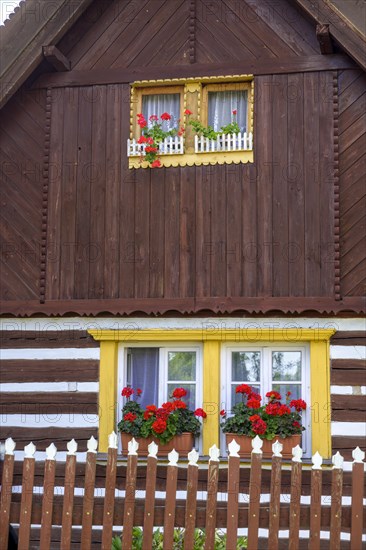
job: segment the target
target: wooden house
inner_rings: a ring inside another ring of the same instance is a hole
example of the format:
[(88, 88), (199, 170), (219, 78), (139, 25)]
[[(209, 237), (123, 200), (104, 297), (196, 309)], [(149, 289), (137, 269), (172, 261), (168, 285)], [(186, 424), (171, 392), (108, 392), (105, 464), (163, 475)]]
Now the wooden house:
[[(59, 0), (55, 2), (26, 0), (0, 31), (2, 55), (1, 118), (1, 247), (2, 409), (1, 440), (11, 435), (19, 446), (32, 440), (41, 451), (53, 440), (60, 449), (74, 436), (82, 451), (91, 434), (98, 438), (101, 452), (107, 449), (107, 436), (116, 426), (121, 405), (120, 394), (123, 384), (139, 382), (149, 397), (163, 401), (176, 382), (188, 386), (191, 400), (208, 411), (199, 447), (202, 454), (220, 440), (219, 411), (232, 405), (234, 384), (248, 380), (264, 393), (274, 386), (303, 397), (309, 404), (305, 445), (306, 457), (318, 450), (326, 460), (339, 449), (349, 461), (351, 448), (365, 444), (365, 295), (366, 273), (365, 219), (365, 101), (366, 93), (365, 38), (355, 2), (344, 13), (341, 2), (300, 0)], [(171, 104), (182, 119), (187, 108), (204, 123), (228, 122), (214, 110), (221, 105), (238, 111), (247, 142), (199, 145), (190, 126), (176, 148), (161, 155), (161, 169), (140, 162), (126, 143), (139, 135), (135, 116), (156, 98), (165, 112)]]

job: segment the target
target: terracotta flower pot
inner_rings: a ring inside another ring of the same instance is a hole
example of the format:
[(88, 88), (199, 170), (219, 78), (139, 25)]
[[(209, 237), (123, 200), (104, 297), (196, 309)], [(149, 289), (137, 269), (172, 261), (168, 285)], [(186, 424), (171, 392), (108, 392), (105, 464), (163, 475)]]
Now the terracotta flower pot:
[[(166, 444), (162, 444), (160, 441), (153, 437), (143, 438), (135, 438), (139, 444), (138, 455), (141, 456), (148, 456), (148, 446), (153, 440), (158, 446), (158, 456), (165, 457), (174, 449), (179, 453), (180, 457), (186, 457), (187, 455), (192, 449), (194, 445), (194, 438), (193, 433), (187, 432), (174, 436), (172, 440)], [(132, 439), (133, 435), (125, 433), (121, 433), (122, 451), (123, 456), (128, 454), (128, 444)]]
[[(292, 449), (301, 443), (301, 435), (293, 435), (283, 439), (277, 436), (272, 440), (268, 440), (264, 439), (262, 448), (263, 458), (271, 458), (273, 454), (272, 449), (272, 445), (277, 439), (283, 446), (282, 454), (283, 458), (292, 458)], [(226, 442), (227, 446), (234, 438), (240, 446), (239, 456), (245, 458), (250, 458), (252, 450), (252, 437), (230, 433), (226, 433)]]

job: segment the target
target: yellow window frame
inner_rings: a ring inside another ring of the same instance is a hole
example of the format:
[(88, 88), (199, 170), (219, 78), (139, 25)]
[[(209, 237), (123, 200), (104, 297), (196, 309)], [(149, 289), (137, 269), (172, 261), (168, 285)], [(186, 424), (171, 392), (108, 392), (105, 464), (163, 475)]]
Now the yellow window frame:
[(220, 386), (221, 344), (230, 342), (255, 344), (257, 342), (308, 343), (310, 348), (310, 384), (312, 417), (311, 432), (312, 452), (318, 451), (325, 458), (331, 458), (330, 392), (330, 338), (336, 331), (332, 329), (274, 328), (257, 328), (253, 329), (183, 330), (144, 329), (140, 330), (88, 330), (94, 339), (100, 342), (100, 378), (99, 401), (99, 451), (106, 452), (108, 448), (108, 435), (116, 429), (117, 409), (117, 396), (121, 388), (117, 388), (118, 354), (118, 346), (121, 341), (127, 346), (133, 343), (146, 343), (151, 342), (155, 344), (171, 342), (200, 342), (203, 346), (203, 407), (208, 413), (203, 430), (203, 451), (205, 455), (213, 444), (219, 445), (220, 435)]

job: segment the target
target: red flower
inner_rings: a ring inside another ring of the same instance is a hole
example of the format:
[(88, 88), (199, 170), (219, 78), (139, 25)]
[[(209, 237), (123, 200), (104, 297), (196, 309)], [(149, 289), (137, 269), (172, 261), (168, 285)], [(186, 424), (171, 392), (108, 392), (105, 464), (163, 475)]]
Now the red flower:
[(286, 404), (285, 406), (284, 404), (279, 406), (278, 413), (279, 416), (282, 416), (286, 414), (290, 414), (291, 413), (290, 409)]
[(150, 116), (149, 119), (151, 121), (158, 121), (158, 119), (157, 115), (154, 115), (154, 114)]
[(121, 395), (124, 397), (130, 398), (134, 393), (134, 390), (130, 387), (127, 386), (122, 389)]
[(147, 420), (153, 416), (155, 416), (157, 411), (157, 407), (154, 405), (148, 405), (144, 413), (144, 419)]
[(179, 399), (178, 399), (172, 403), (173, 406), (175, 410), (178, 409), (182, 409), (187, 408), (187, 407), (186, 403)]
[(187, 395), (187, 391), (183, 388), (176, 388), (173, 392), (172, 396), (179, 399)]
[(192, 115), (193, 114), (192, 111), (191, 111), (188, 109), (187, 108), (184, 112), (185, 115)]
[(243, 384), (236, 387), (236, 393), (246, 394), (249, 396), (252, 392), (252, 390), (249, 385)]
[(225, 415), (226, 417), (226, 412), (224, 409), (220, 411), (220, 416), (224, 417)]
[(149, 147), (148, 145), (145, 149), (146, 153), (153, 153), (157, 152), (157, 148), (155, 147), (153, 147), (149, 145)]
[(154, 160), (151, 165), (152, 168), (157, 168), (161, 167), (161, 163), (160, 160), (156, 159), (158, 160)]
[(206, 412), (201, 408), (197, 408), (194, 412), (195, 416), (199, 417), (206, 418), (207, 416)]
[(157, 419), (152, 425), (152, 430), (159, 434), (163, 433), (166, 429), (167, 425), (165, 420), (161, 419)]
[(232, 112), (234, 116), (235, 115), (237, 114), (237, 110), (233, 110)]
[(276, 391), (272, 390), (266, 393), (266, 397), (267, 397), (272, 401), (276, 400), (280, 401), (281, 399), (281, 394)]
[(146, 137), (144, 136), (142, 136), (138, 139), (137, 143), (142, 144), (147, 142), (148, 141)]
[(157, 410), (156, 415), (157, 419), (163, 419), (165, 422), (168, 417), (170, 412), (162, 407)]
[(128, 413), (126, 414), (125, 414), (123, 419), (126, 421), (133, 422), (135, 421), (137, 417), (136, 414), (132, 413)]
[(149, 145), (153, 145), (154, 143), (154, 141), (152, 137), (149, 137), (147, 138), (147, 142)]
[(161, 115), (161, 119), (164, 120), (171, 120), (171, 115), (166, 112), (165, 112)]
[(261, 399), (262, 399), (260, 395), (255, 393), (252, 393), (248, 396), (247, 405), (250, 409), (251, 408), (255, 409), (260, 408), (261, 404)]
[(259, 435), (263, 435), (265, 432), (267, 428), (267, 423), (262, 420), (258, 420), (253, 424), (252, 429), (254, 432), (255, 433)]
[(136, 392), (137, 396), (141, 396), (142, 392), (143, 391), (139, 388), (137, 388)]
[(301, 424), (299, 422), (295, 421), (294, 420), (293, 425), (294, 427), (299, 429), (301, 428)]
[(168, 412), (172, 412), (174, 410), (174, 406), (172, 402), (167, 402), (162, 404), (162, 408)]
[(278, 414), (278, 412), (280, 405), (277, 403), (270, 403), (266, 405), (265, 411), (268, 415), (272, 415), (274, 416)]
[(262, 419), (260, 417), (258, 414), (256, 414), (251, 416), (250, 415), (249, 419), (251, 422), (255, 422)]
[(299, 400), (292, 400), (289, 405), (290, 407), (294, 407), (295, 408), (297, 412), (300, 412), (302, 410), (306, 410), (306, 408), (307, 406), (305, 401), (301, 399), (297, 399)]

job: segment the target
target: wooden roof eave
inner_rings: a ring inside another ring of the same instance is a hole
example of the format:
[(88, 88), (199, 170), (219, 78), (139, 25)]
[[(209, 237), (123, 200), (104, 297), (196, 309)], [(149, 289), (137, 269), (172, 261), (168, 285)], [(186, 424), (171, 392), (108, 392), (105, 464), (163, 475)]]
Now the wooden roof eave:
[(0, 78), (2, 82), (0, 89), (0, 108), (2, 108), (9, 99), (19, 88), (43, 60), (43, 47), (57, 43), (60, 39), (82, 14), (93, 0), (80, 0), (76, 2), (72, 0), (61, 0), (49, 2), (47, 6), (47, 0), (40, 4), (39, 0), (27, 0), (20, 4), (19, 8), (0, 30), (0, 49), (1, 61)]

